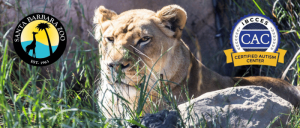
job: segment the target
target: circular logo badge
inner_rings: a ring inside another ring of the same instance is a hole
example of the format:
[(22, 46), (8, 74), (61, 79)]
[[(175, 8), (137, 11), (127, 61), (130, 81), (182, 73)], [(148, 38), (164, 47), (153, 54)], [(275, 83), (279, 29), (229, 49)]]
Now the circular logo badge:
[(66, 47), (67, 41), (67, 36), (64, 28), (60, 21), (54, 17), (48, 14), (42, 13), (36, 13), (27, 16), (20, 21), (17, 25), (14, 32), (13, 39), (14, 43), (14, 47), (16, 52), (22, 60), (29, 64), (36, 66), (45, 66), (53, 63), (61, 57)]
[(231, 48), (232, 46), (234, 52), (258, 51), (275, 53), (278, 49), (280, 41), (280, 34), (278, 28), (274, 22), (272, 20), (265, 16), (260, 14), (251, 14), (243, 17), (239, 20), (237, 21), (232, 30), (231, 35)]

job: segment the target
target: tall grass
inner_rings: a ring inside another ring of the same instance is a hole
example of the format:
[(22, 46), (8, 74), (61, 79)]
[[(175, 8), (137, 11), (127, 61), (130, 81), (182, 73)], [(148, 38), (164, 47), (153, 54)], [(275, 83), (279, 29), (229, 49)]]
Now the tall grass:
[[(137, 87), (140, 92), (140, 96), (134, 109), (128, 107), (131, 103), (125, 100), (121, 94), (117, 96), (123, 102), (122, 106), (124, 109), (121, 114), (114, 111), (112, 111), (113, 118), (108, 119), (103, 113), (103, 109), (99, 110), (106, 105), (97, 104), (100, 99), (96, 98), (101, 85), (100, 72), (101, 70), (99, 62), (98, 48), (93, 47), (92, 42), (84, 40), (77, 36), (70, 37), (71, 46), (65, 50), (66, 54), (53, 64), (54, 68), (57, 73), (47, 72), (46, 75), (41, 73), (42, 68), (29, 65), (22, 61), (8, 46), (13, 42), (7, 35), (14, 29), (10, 29), (14, 21), (11, 21), (0, 25), (0, 109), (0, 127), (126, 127), (134, 124), (143, 127), (140, 123), (140, 116), (144, 113), (142, 109), (146, 101), (150, 101), (151, 112), (154, 113), (158, 111), (158, 105), (151, 100), (147, 87), (152, 86), (148, 84), (149, 76), (140, 76), (143, 78)], [(296, 17), (297, 13), (292, 16), (282, 3), (256, 1), (255, 5), (252, 1), (237, 2), (229, 0), (234, 8), (229, 8), (228, 13), (228, 19), (237, 20), (239, 15), (244, 15), (250, 12), (260, 13), (262, 11), (270, 17), (274, 14), (276, 17), (274, 19), (279, 25), (282, 35), (280, 48), (289, 50), (287, 57), (286, 63), (276, 68), (260, 66), (261, 76), (263, 74), (274, 77), (278, 77), (287, 67), (289, 71), (287, 77), (292, 82), (290, 83), (299, 85), (300, 67), (299, 69), (300, 55), (295, 54), (299, 47), (299, 21)], [(153, 88), (153, 90), (158, 92), (161, 99), (169, 104), (169, 108), (178, 111), (178, 105), (167, 85), (159, 81), (169, 81), (158, 76), (155, 84), (161, 84), (160, 88)], [(207, 127), (206, 120), (193, 120), (188, 116), (186, 120), (181, 116), (177, 124), (181, 127), (185, 127), (189, 125), (197, 127)], [(297, 127), (300, 121), (300, 112), (297, 109), (290, 114), (290, 125)], [(7, 7), (12, 7), (11, 3), (5, 2), (6, 6), (0, 6), (0, 15), (4, 17), (5, 11)], [(63, 22), (67, 30), (73, 31), (72, 20)], [(79, 5), (77, 9), (85, 20), (87, 20), (83, 11), (83, 6)], [(296, 61), (291, 64), (292, 66), (288, 67), (293, 56), (297, 56)], [(30, 8), (25, 12), (20, 12), (20, 15), (26, 15), (31, 13)], [(182, 95), (188, 95), (187, 90), (182, 89)], [(67, 0), (70, 9), (71, 8), (72, 0)], [(299, 6), (294, 6), (294, 10), (299, 12)], [(222, 48), (225, 50), (227, 41), (224, 42)], [(65, 15), (68, 15), (69, 11), (67, 8)], [(300, 5), (296, 1), (293, 5)], [(47, 4), (46, 2), (43, 10), (45, 10)], [(225, 36), (223, 40), (230, 39)], [(215, 56), (221, 56), (218, 52)], [(17, 4), (15, 8), (21, 7)], [(91, 35), (94, 33), (88, 30)], [(225, 31), (230, 33), (230, 29)], [(83, 46), (88, 47), (83, 50)], [(117, 114), (122, 116), (117, 118)], [(237, 16), (235, 12), (239, 12)], [(78, 87), (81, 89), (73, 89)], [(150, 69), (153, 67), (146, 67)], [(106, 108), (107, 110), (112, 108)]]
[[(0, 49), (2, 55), (1, 62), (1, 67), (0, 78), (1, 106), (0, 110), (2, 120), (0, 126), (7, 127), (26, 127), (28, 126), (45, 127), (49, 126), (54, 127), (58, 126), (61, 127), (79, 127), (83, 126), (96, 127), (103, 127), (105, 122), (98, 122), (103, 119), (101, 114), (96, 112), (96, 107), (90, 102), (98, 100), (95, 97), (95, 92), (90, 93), (90, 90), (96, 90), (97, 85), (91, 85), (87, 81), (82, 90), (78, 92), (76, 92), (70, 88), (64, 80), (71, 75), (67, 72), (69, 64), (66, 63), (67, 59), (63, 57), (55, 63), (56, 69), (59, 73), (54, 75), (54, 74), (49, 73), (49, 78), (45, 78), (40, 74), (41, 68), (29, 65), (25, 63), (17, 57), (9, 56), (8, 44), (8, 40), (4, 38), (3, 41), (6, 42)], [(78, 63), (78, 71), (82, 71), (82, 76), (86, 76), (89, 81), (89, 71), (97, 67), (89, 67), (91, 66), (86, 64), (93, 60), (83, 55), (77, 51), (79, 53), (74, 57), (74, 61), (78, 55), (81, 59), (73, 62)], [(84, 97), (80, 97), (81, 93), (89, 94)], [(73, 77), (72, 81), (76, 81), (77, 78)], [(91, 81), (95, 81), (92, 78)], [(69, 50), (68, 52), (73, 52)]]

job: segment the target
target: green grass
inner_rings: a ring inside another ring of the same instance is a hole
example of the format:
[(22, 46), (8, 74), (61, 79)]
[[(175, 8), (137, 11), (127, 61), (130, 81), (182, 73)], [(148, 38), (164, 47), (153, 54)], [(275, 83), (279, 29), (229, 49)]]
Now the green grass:
[[(101, 82), (99, 74), (101, 69), (99, 62), (98, 48), (93, 47), (92, 43), (77, 36), (70, 37), (72, 46), (66, 49), (67, 54), (53, 64), (56, 73), (51, 72), (41, 73), (41, 67), (30, 66), (21, 60), (9, 47), (13, 43), (8, 32), (13, 31), (12, 25), (14, 21), (9, 21), (1, 20), (5, 22), (0, 22), (0, 127), (125, 127), (133, 124), (140, 125), (140, 115), (144, 113), (142, 109), (146, 100), (151, 100), (147, 91), (149, 77), (144, 76), (139, 89), (141, 94), (137, 104), (136, 109), (132, 110), (128, 107), (129, 103), (119, 94), (118, 98), (122, 99), (124, 110), (120, 117), (114, 117), (109, 120), (97, 108), (102, 107), (97, 105), (97, 90)], [(288, 50), (285, 60), (285, 64), (279, 64), (276, 68), (272, 67), (262, 66), (258, 67), (261, 75), (265, 75), (273, 77), (280, 77), (285, 69), (290, 69), (285, 77), (292, 85), (300, 85), (300, 70), (299, 66), (300, 60), (300, 55), (296, 54), (299, 49), (300, 36), (299, 21), (294, 15), (299, 15), (300, 7), (296, 6), (292, 9), (295, 13), (289, 13), (287, 8), (281, 3), (274, 4), (274, 1), (269, 0), (264, 2), (258, 1), (241, 1), (228, 0), (230, 4), (225, 4), (227, 8), (223, 10), (230, 22), (229, 24), (233, 24), (239, 17), (249, 13), (264, 13), (278, 23), (280, 31), (282, 35), (280, 48)], [(152, 88), (160, 93), (160, 99), (168, 102), (171, 109), (178, 110), (176, 101), (166, 85), (161, 88)], [(295, 127), (299, 127), (300, 117), (300, 112), (296, 108), (290, 115), (290, 124)], [(228, 34), (232, 27), (224, 25), (222, 30), (225, 34), (223, 38), (223, 45), (221, 50), (228, 48)], [(4, 5), (0, 5), (0, 18), (5, 17), (7, 9), (12, 6), (9, 2), (5, 2)], [(63, 21), (64, 25), (68, 31), (74, 31), (72, 19), (68, 21)], [(201, 128), (207, 126), (205, 120), (192, 120), (190, 125), (196, 125), (195, 122), (199, 122)], [(185, 127), (190, 118), (184, 119), (181, 118), (178, 122), (181, 127)], [(87, 21), (83, 7), (80, 3), (79, 10), (80, 14), (85, 21)], [(153, 103), (151, 105), (153, 113), (157, 112), (157, 104)], [(18, 14), (24, 16), (30, 13), (29, 9), (25, 12), (20, 11)], [(72, 8), (72, 0), (67, 0), (68, 8)], [(225, 61), (221, 59), (216, 62), (222, 65)], [(257, 68), (250, 66), (250, 73)], [(183, 89), (181, 93), (189, 95), (187, 91)], [(223, 54), (217, 53), (216, 56), (225, 57)], [(65, 14), (68, 15), (69, 11), (67, 8)], [(19, 3), (13, 8), (19, 8)], [(92, 30), (86, 30), (92, 35)], [(123, 118), (129, 114), (129, 119)], [(46, 2), (43, 8), (43, 11), (46, 7)], [(162, 90), (168, 90), (164, 94)], [(157, 84), (162, 80), (159, 78)], [(115, 115), (116, 111), (111, 114)], [(296, 5), (300, 3), (292, 3)], [(292, 60), (295, 56), (295, 61)], [(146, 67), (150, 69), (153, 67)]]

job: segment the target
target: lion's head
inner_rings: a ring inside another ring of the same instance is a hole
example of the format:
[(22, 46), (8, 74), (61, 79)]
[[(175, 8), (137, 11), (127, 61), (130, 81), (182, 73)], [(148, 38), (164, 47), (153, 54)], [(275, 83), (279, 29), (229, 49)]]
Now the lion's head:
[[(95, 31), (95, 37), (99, 42), (99, 49), (101, 58), (100, 61), (102, 73), (102, 78), (110, 83), (115, 82), (121, 82), (126, 85), (133, 86), (138, 85), (143, 76), (151, 74), (151, 79), (149, 85), (154, 85), (160, 74), (163, 74), (164, 78), (177, 83), (181, 82), (185, 77), (187, 73), (189, 61), (189, 52), (181, 40), (182, 31), (186, 23), (187, 17), (185, 10), (179, 6), (175, 5), (169, 5), (156, 12), (144, 9), (139, 9), (126, 11), (118, 15), (117, 13), (102, 6), (95, 10), (94, 23), (96, 24)], [(120, 74), (122, 72), (126, 75), (119, 77), (122, 79), (113, 78), (111, 77)], [(153, 69), (151, 73), (152, 66)]]

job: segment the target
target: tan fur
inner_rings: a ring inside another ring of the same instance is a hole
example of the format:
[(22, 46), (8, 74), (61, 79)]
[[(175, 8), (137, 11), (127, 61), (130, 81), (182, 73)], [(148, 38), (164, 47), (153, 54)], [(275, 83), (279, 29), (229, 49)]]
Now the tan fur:
[[(94, 23), (96, 24), (95, 31), (95, 37), (100, 41), (99, 46), (99, 50), (101, 57), (100, 62), (101, 66), (102, 78), (101, 88), (110, 90), (105, 93), (100, 91), (99, 99), (105, 98), (103, 102), (106, 107), (111, 108), (115, 105), (120, 105), (118, 98), (109, 92), (125, 95), (126, 100), (131, 101), (131, 108), (135, 108), (139, 96), (139, 92), (134, 86), (138, 84), (143, 75), (147, 75), (151, 74), (148, 91), (151, 90), (150, 97), (154, 99), (157, 97), (157, 92), (153, 90), (153, 86), (158, 86), (159, 82), (155, 83), (158, 79), (159, 75), (163, 73), (164, 79), (168, 80), (179, 84), (179, 85), (165, 82), (165, 84), (170, 85), (173, 94), (179, 103), (187, 102), (187, 98), (181, 91), (185, 86), (189, 93), (189, 98), (193, 97), (197, 97), (206, 92), (232, 87), (238, 82), (237, 86), (250, 85), (264, 86), (285, 99), (289, 101), (294, 105), (298, 105), (299, 99), (299, 91), (293, 87), (288, 83), (282, 80), (268, 77), (262, 77), (232, 78), (220, 75), (206, 68), (201, 62), (196, 59), (184, 42), (180, 39), (187, 17), (185, 10), (177, 5), (169, 5), (156, 12), (144, 9), (129, 10), (118, 15), (116, 13), (101, 6), (95, 11)], [(122, 70), (127, 76), (121, 79), (122, 83), (114, 81), (112, 76), (116, 76), (117, 68), (114, 67), (114, 72), (109, 68), (108, 64), (117, 64), (130, 65), (129, 68)], [(136, 43), (145, 36), (151, 37), (150, 43), (142, 46)], [(107, 37), (111, 37), (114, 39), (113, 43), (108, 41)], [(121, 111), (122, 107), (115, 107), (116, 110)], [(115, 102), (112, 101), (112, 97), (115, 97)], [(147, 113), (149, 109), (144, 108)], [(139, 68), (135, 67), (138, 63)], [(148, 70), (144, 69), (146, 65)], [(153, 66), (153, 72), (150, 71)], [(140, 72), (136, 75), (138, 69)]]

